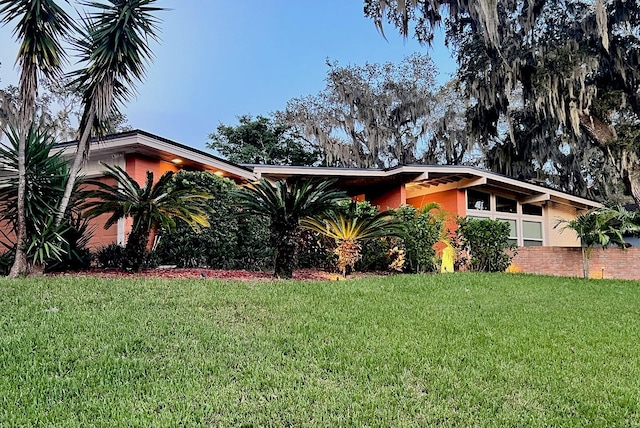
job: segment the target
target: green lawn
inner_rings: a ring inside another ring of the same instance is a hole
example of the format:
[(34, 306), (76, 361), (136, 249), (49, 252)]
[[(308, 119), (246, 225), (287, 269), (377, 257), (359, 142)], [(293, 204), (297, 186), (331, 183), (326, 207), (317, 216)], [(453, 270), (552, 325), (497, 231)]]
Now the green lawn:
[(640, 426), (640, 282), (597, 281), (500, 274), (453, 274), (425, 276), (402, 276), (334, 282), (290, 282), (256, 283), (204, 280), (102, 280), (91, 278), (47, 278), (13, 281), (0, 278), (0, 426), (316, 426)]

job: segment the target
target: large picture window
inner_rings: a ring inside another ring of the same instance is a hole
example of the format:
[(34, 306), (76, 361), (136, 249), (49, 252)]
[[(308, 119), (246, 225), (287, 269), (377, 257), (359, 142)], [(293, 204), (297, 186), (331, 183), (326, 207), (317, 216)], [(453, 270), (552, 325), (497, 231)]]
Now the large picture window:
[(472, 189), (467, 189), (467, 218), (487, 218), (500, 220), (509, 224), (510, 232), (509, 241), (518, 246), (544, 246), (543, 212), (543, 207), (539, 205), (529, 204), (521, 204), (514, 198), (502, 195), (493, 194)]

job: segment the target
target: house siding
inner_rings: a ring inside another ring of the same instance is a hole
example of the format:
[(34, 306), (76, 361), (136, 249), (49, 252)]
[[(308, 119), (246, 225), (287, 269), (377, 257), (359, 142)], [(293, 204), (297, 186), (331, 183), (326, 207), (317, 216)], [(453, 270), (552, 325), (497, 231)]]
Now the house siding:
[(394, 209), (399, 207), (407, 202), (406, 197), (406, 190), (404, 185), (399, 185), (399, 186), (382, 192), (379, 196), (375, 197), (371, 197), (371, 195), (367, 195), (372, 205), (379, 206), (381, 211), (385, 211), (389, 209)]

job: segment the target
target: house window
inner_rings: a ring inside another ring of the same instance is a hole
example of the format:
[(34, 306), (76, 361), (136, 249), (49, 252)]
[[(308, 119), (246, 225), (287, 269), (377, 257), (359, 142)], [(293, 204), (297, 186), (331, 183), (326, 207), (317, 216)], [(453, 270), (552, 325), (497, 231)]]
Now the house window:
[(521, 204), (514, 198), (468, 189), (467, 192), (467, 218), (488, 218), (503, 221), (509, 224), (509, 242), (518, 246), (544, 246), (544, 241), (543, 221), (544, 212), (543, 207), (539, 205), (527, 204)]
[(542, 207), (537, 205), (527, 204), (523, 204), (522, 207), (522, 211), (524, 215), (541, 216), (542, 216)]
[(491, 208), (490, 204), (491, 196), (490, 194), (473, 190), (467, 190), (467, 209), (485, 211), (489, 211)]
[(500, 196), (496, 196), (496, 211), (498, 212), (513, 213), (517, 213), (517, 201)]
[(542, 223), (538, 222), (524, 220), (522, 221), (523, 237), (523, 244), (525, 247), (534, 246), (543, 246), (542, 227)]
[(499, 218), (496, 220), (499, 220), (505, 222), (509, 224), (510, 231), (509, 238), (509, 243), (513, 244), (518, 245), (518, 241), (517, 220), (515, 219), (505, 219)]

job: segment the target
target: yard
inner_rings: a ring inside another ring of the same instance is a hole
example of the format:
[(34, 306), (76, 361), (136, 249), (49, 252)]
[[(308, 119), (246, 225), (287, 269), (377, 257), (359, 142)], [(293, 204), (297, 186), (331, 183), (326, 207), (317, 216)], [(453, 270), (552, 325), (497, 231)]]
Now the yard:
[(209, 426), (585, 426), (640, 426), (640, 282), (600, 281), (501, 274), (452, 274), (444, 275), (378, 277), (343, 281), (246, 281), (64, 277), (15, 280), (0, 279), (0, 426)]

